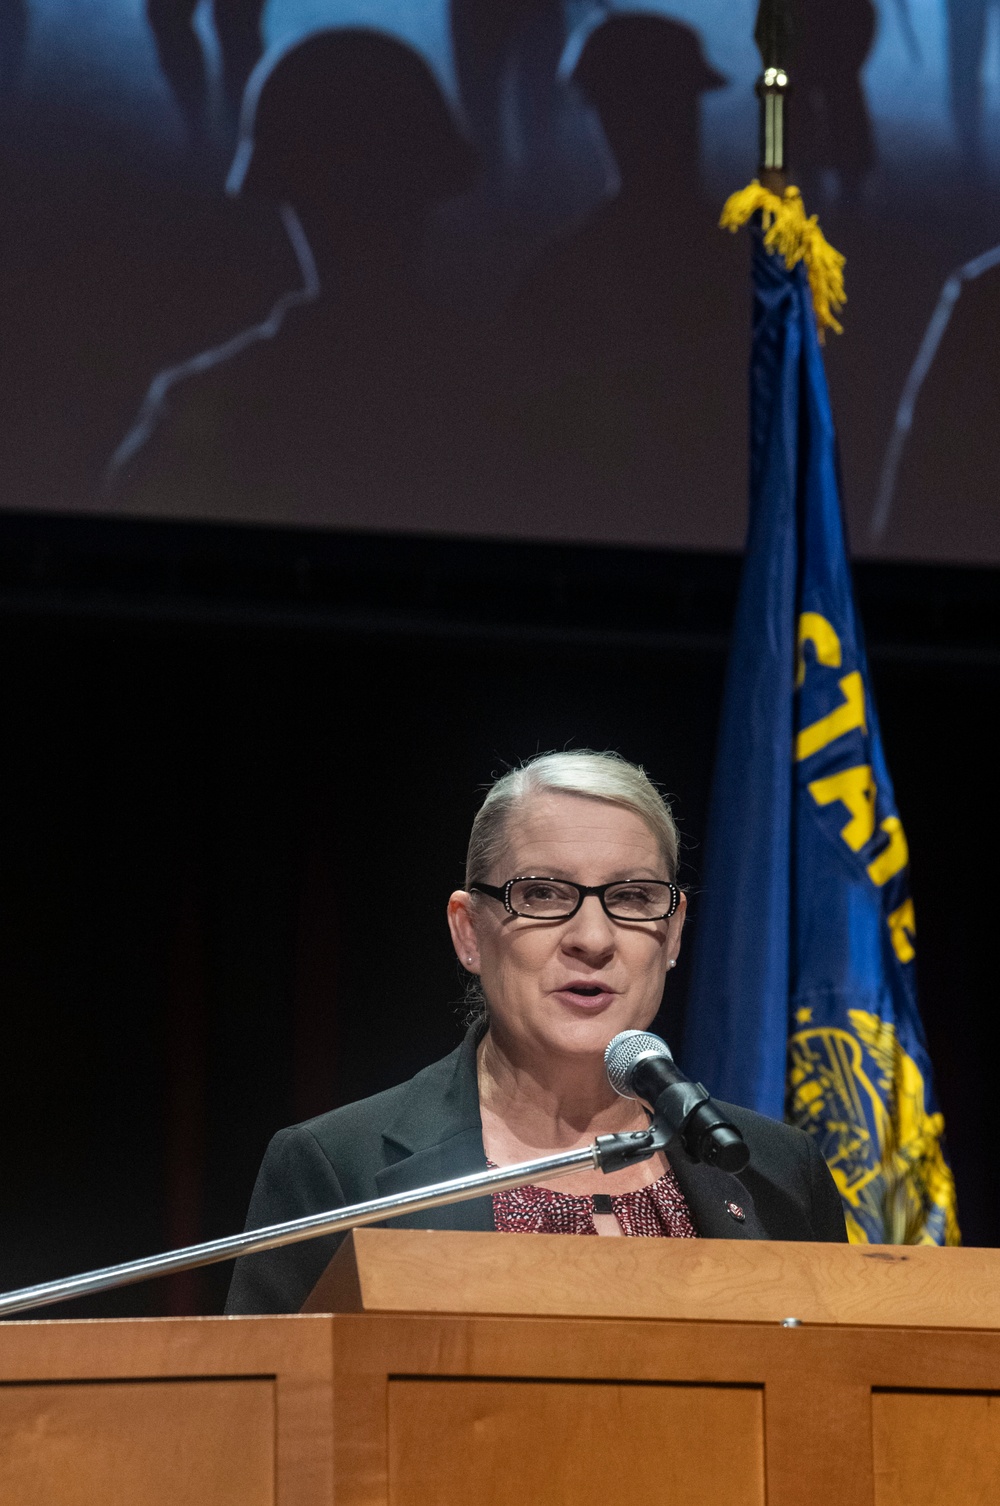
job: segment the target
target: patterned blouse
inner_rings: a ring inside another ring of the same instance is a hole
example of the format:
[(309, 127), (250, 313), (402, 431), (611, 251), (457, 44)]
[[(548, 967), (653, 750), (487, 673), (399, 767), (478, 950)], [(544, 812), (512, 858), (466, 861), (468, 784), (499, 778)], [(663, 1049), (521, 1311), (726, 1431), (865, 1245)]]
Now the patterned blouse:
[(502, 1232), (547, 1233), (597, 1235), (594, 1213), (613, 1213), (626, 1236), (690, 1238), (698, 1237), (688, 1207), (669, 1165), (666, 1173), (654, 1183), (638, 1190), (616, 1195), (571, 1195), (535, 1185), (497, 1192), (492, 1196), (495, 1228)]

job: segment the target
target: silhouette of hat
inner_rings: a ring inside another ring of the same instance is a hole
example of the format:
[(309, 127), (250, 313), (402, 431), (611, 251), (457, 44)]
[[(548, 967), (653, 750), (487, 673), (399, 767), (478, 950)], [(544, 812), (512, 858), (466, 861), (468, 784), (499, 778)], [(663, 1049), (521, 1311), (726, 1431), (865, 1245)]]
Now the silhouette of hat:
[(661, 95), (666, 91), (675, 95), (692, 96), (727, 86), (730, 81), (707, 62), (698, 32), (676, 21), (646, 13), (616, 15), (598, 25), (585, 40), (572, 76), (600, 113), (602, 105), (630, 98)]
[(257, 68), (244, 97), (239, 145), (227, 183), (230, 193), (252, 193), (292, 202), (317, 192), (360, 202), (438, 201), (461, 193), (474, 182), (476, 154), (461, 135), (430, 68), (414, 50), (398, 40), (371, 28), (345, 28), (318, 31)]

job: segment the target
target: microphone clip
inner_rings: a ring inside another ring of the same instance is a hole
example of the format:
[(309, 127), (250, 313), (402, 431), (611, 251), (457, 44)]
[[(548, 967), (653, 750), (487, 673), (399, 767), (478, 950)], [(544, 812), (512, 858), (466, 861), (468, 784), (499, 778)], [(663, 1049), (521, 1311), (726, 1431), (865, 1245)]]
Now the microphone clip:
[(614, 1172), (644, 1161), (665, 1148), (673, 1134), (665, 1123), (654, 1118), (648, 1129), (626, 1133), (598, 1135), (594, 1142), (594, 1157), (596, 1165), (605, 1173)]

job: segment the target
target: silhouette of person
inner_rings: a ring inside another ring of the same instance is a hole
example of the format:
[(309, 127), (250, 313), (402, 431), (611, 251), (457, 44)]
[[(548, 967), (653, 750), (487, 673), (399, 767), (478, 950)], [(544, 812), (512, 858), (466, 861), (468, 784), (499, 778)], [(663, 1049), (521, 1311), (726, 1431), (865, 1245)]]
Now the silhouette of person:
[(963, 160), (970, 172), (976, 172), (980, 165), (982, 151), (983, 75), (989, 9), (998, 9), (997, 0), (946, 0), (950, 102), (952, 119)]
[(22, 77), (27, 43), (28, 27), (28, 8), (26, 0), (0, 0), (0, 101), (7, 99), (17, 92)]
[[(642, 203), (651, 208), (657, 195), (664, 194), (688, 208), (700, 204), (701, 131), (700, 102), (702, 93), (724, 87), (728, 81), (707, 63), (698, 34), (686, 25), (649, 14), (620, 14), (596, 27), (586, 40), (572, 78), (595, 107), (623, 179), (617, 209), (631, 212)], [(676, 219), (676, 202), (667, 224)]]
[[(580, 530), (598, 538), (623, 526), (636, 540), (662, 538), (664, 510), (674, 501), (689, 512), (679, 531), (723, 543), (745, 493), (740, 447), (745, 438), (747, 307), (744, 268), (700, 193), (700, 102), (703, 92), (723, 87), (726, 80), (706, 62), (698, 34), (683, 24), (647, 13), (617, 15), (598, 25), (585, 42), (572, 78), (596, 110), (620, 173), (621, 192), (576, 233), (549, 251), (526, 281), (510, 310), (506, 417), (514, 435), (506, 447), (521, 472), (509, 493), (578, 516)], [(716, 540), (711, 521), (696, 514), (706, 495), (726, 516)]]
[(430, 206), (464, 190), (474, 178), (475, 157), (459, 133), (428, 66), (406, 45), (371, 29), (342, 29), (316, 33), (294, 46), (249, 91), (229, 190), (279, 204), (302, 274), (302, 286), (281, 298), (266, 321), (156, 377), (136, 423), (117, 450), (111, 469), (125, 505), (134, 510), (405, 527), (418, 498), (433, 493), (458, 449), (452, 442), (466, 384), (458, 334), (422, 295), (419, 276), (424, 224)]
[[(192, 143), (200, 142), (208, 134), (209, 100), (206, 58), (193, 21), (199, 0), (146, 0), (146, 15), (154, 37), (161, 68), (171, 88)], [(223, 94), (229, 119), (235, 124), (246, 84), (263, 50), (261, 23), (264, 0), (212, 0), (212, 17), (221, 55)]]
[(498, 162), (527, 143), (544, 120), (566, 38), (563, 0), (452, 0), (451, 23), (453, 46), (461, 102), (474, 139), (487, 163)]
[(855, 199), (876, 160), (873, 129), (860, 74), (873, 46), (876, 30), (876, 12), (872, 0), (795, 0), (793, 75), (794, 87), (792, 137), (794, 171), (808, 192), (809, 179), (823, 169), (835, 170), (841, 196), (848, 201)]
[(891, 521), (891, 548), (896, 554), (993, 562), (1000, 559), (1000, 511), (997, 506), (997, 476), (1000, 471), (1000, 366), (996, 334), (1000, 321), (1000, 246), (995, 246), (958, 268), (947, 279), (929, 321), (900, 402), (895, 431), (886, 455), (874, 532), (880, 538)]
[(608, 0), (451, 0), (451, 29), (457, 81), (465, 119), (484, 166), (480, 210), (498, 238), (510, 242), (509, 228), (516, 224), (519, 249), (528, 252), (524, 262), (570, 223), (578, 223), (606, 194), (609, 171), (592, 114), (576, 91), (568, 90), (560, 73), (571, 29), (606, 12)]

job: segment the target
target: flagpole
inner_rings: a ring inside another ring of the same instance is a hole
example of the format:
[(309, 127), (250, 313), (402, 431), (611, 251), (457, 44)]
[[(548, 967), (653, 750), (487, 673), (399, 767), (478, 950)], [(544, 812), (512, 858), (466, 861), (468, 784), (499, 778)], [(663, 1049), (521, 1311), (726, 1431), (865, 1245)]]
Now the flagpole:
[(760, 104), (759, 125), (759, 159), (758, 178), (763, 187), (780, 196), (787, 186), (787, 136), (790, 84), (788, 69), (792, 38), (792, 29), (789, 0), (760, 0), (754, 35), (762, 60), (763, 70), (757, 82), (756, 91)]
[(726, 199), (721, 228), (754, 227), (751, 380), (750, 526), (727, 674), (683, 1050), (687, 1072), (712, 1083), (720, 1097), (787, 1120), (812, 1136), (835, 1180), (825, 1185), (832, 1240), (844, 1236), (831, 1193), (838, 1190), (849, 1237), (856, 1243), (960, 1243), (956, 1198), (916, 995), (914, 909), (909, 887), (909, 852), (878, 726), (844, 534), (836, 438), (820, 345), (844, 301), (843, 256), (829, 244), (788, 178), (788, 64), (794, 56), (789, 0), (760, 0), (755, 34), (762, 61), (759, 177)]

